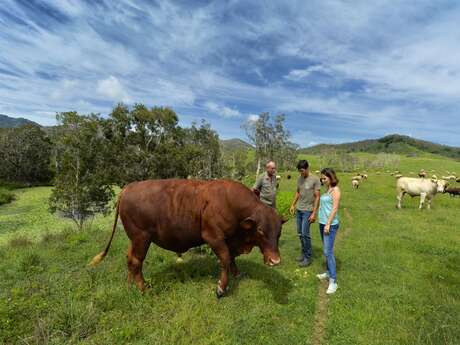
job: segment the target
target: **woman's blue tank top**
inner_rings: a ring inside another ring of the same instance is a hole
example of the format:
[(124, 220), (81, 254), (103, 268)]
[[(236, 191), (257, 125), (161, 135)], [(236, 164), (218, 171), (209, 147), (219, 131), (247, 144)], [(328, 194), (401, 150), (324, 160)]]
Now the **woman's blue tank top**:
[[(320, 204), (319, 211), (318, 215), (320, 224), (326, 224), (332, 211), (333, 205), (333, 199), (330, 193), (327, 192), (320, 196)], [(331, 225), (335, 225), (339, 223), (339, 221), (338, 212), (337, 212), (334, 217), (332, 223), (331, 221)]]

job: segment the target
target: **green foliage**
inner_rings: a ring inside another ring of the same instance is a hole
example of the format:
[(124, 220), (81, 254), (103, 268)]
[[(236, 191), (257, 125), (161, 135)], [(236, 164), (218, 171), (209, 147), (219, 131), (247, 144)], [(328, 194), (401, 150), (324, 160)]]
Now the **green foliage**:
[(0, 205), (6, 204), (9, 203), (14, 200), (15, 197), (13, 192), (5, 188), (0, 187)]
[(346, 143), (334, 145), (322, 144), (308, 148), (300, 149), (301, 153), (312, 154), (320, 154), (320, 153), (331, 149), (350, 153), (351, 152), (366, 152), (375, 154), (378, 153), (394, 153), (414, 156), (427, 153), (440, 155), (456, 159), (460, 159), (460, 148), (437, 144), (413, 138), (407, 136), (394, 134), (395, 135), (389, 135), (379, 139), (366, 140), (350, 143)]
[(178, 124), (178, 118), (175, 112), (168, 108), (158, 107), (148, 108), (141, 104), (135, 104), (131, 110), (125, 104), (120, 104), (115, 107), (107, 120), (103, 122), (105, 136), (110, 144), (110, 160), (108, 164), (111, 168), (113, 181), (121, 186), (134, 181), (156, 178), (186, 177), (190, 176), (207, 179), (221, 176), (222, 168), (218, 135), (205, 121), (199, 127), (193, 123), (191, 128), (181, 128)]
[(254, 169), (251, 169), (251, 165), (248, 161), (248, 150), (228, 150), (223, 153), (224, 171), (223, 175), (228, 178), (235, 179), (233, 180), (243, 181), (244, 177), (254, 171)]
[(210, 125), (203, 120), (201, 124), (198, 128), (196, 123), (192, 123), (191, 127), (184, 130), (185, 131), (186, 155), (186, 169), (190, 176), (202, 179), (208, 179), (222, 177), (223, 163), (221, 156), (219, 138), (217, 132), (211, 129)]
[(54, 141), (56, 173), (53, 190), (50, 199), (50, 212), (59, 212), (74, 221), (81, 230), (85, 220), (99, 213), (108, 213), (108, 202), (113, 196), (110, 171), (107, 165), (108, 149), (109, 145), (102, 133), (99, 117), (95, 115), (83, 116), (73, 112), (59, 113), (57, 118), (60, 123), (60, 127)]
[(32, 124), (28, 124), (21, 127), (4, 129), (0, 130), (0, 162), (2, 162), (0, 166), (0, 180), (12, 183), (18, 183), (31, 185), (48, 183), (52, 177), (52, 173), (50, 169), (51, 144), (45, 133), (39, 126)]
[(258, 171), (261, 163), (270, 160), (274, 160), (277, 164), (279, 170), (291, 169), (295, 163), (298, 147), (296, 144), (289, 142), (290, 133), (284, 126), (285, 117), (282, 113), (274, 117), (273, 121), (270, 121), (270, 114), (265, 112), (260, 114), (257, 120), (246, 122), (243, 126), (250, 141), (255, 148), (256, 155), (256, 159), (258, 162)]
[(394, 170), (399, 168), (400, 164), (400, 156), (395, 154), (381, 153), (374, 155), (359, 155), (333, 149), (326, 149), (328, 150), (323, 150), (319, 156), (320, 164), (319, 169), (327, 167), (334, 167), (335, 171), (348, 172), (372, 169), (389, 169)]
[(156, 107), (150, 109), (141, 104), (135, 104), (131, 110), (125, 104), (118, 104), (104, 123), (104, 134), (110, 144), (111, 151), (109, 155), (110, 159), (109, 165), (112, 169), (113, 180), (120, 186), (131, 182), (154, 178), (164, 178), (177, 176), (185, 177), (186, 173), (184, 165), (184, 159), (179, 158), (183, 153), (183, 146), (184, 133), (178, 125), (178, 118), (174, 111), (168, 108)]

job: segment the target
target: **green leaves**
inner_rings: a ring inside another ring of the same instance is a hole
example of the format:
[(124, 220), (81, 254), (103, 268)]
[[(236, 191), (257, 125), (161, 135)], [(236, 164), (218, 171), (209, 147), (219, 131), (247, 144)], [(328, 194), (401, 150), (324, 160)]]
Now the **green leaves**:
[(52, 173), (50, 167), (51, 144), (45, 133), (39, 126), (33, 125), (26, 125), (18, 128), (1, 129), (0, 134), (0, 180), (14, 183), (25, 184), (35, 184), (48, 183), (52, 177)]
[(50, 212), (58, 212), (74, 221), (81, 230), (85, 220), (98, 213), (106, 213), (110, 210), (107, 205), (114, 194), (111, 185), (111, 174), (108, 168), (107, 159), (109, 153), (110, 143), (103, 134), (100, 117), (93, 114), (87, 116), (79, 115), (75, 112), (59, 113), (57, 118), (61, 125), (58, 129), (54, 139), (56, 174), (53, 191), (50, 200)]

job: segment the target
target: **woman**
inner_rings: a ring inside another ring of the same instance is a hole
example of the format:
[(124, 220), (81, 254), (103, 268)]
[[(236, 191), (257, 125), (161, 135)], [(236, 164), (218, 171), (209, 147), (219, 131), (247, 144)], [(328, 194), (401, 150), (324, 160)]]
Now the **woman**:
[(334, 170), (330, 168), (326, 168), (321, 171), (321, 183), (325, 186), (327, 190), (320, 198), (320, 204), (318, 216), (319, 220), (319, 227), (323, 245), (323, 254), (325, 255), (327, 263), (327, 271), (316, 276), (321, 280), (329, 278), (329, 285), (326, 293), (331, 294), (335, 293), (338, 287), (336, 279), (336, 264), (333, 252), (334, 241), (339, 227), (338, 211), (341, 194), (338, 185), (339, 181)]

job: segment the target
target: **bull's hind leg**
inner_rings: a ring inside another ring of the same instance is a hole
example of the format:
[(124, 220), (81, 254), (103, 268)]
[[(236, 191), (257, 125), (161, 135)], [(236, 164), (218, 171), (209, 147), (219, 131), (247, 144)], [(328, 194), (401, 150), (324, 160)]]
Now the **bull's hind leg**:
[(128, 250), (128, 281), (131, 282), (134, 280), (139, 290), (142, 292), (145, 290), (145, 281), (142, 272), (142, 268), (143, 262), (146, 256), (151, 241), (149, 236), (144, 235), (144, 233), (139, 233), (135, 238), (131, 240), (131, 244)]

